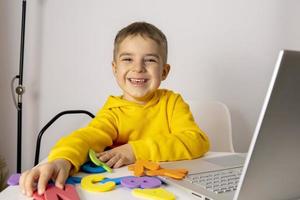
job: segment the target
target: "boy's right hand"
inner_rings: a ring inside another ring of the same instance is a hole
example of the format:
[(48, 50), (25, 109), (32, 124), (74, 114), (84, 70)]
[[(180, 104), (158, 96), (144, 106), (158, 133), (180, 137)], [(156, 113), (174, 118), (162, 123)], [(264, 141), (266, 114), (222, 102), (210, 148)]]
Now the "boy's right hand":
[(26, 171), (21, 174), (20, 181), (20, 186), (23, 194), (24, 194), (30, 197), (32, 196), (34, 191), (37, 189), (39, 195), (43, 194), (50, 179), (54, 179), (56, 187), (63, 189), (65, 182), (69, 175), (72, 165), (68, 160), (64, 159), (58, 159), (53, 161), (38, 165), (29, 170)]

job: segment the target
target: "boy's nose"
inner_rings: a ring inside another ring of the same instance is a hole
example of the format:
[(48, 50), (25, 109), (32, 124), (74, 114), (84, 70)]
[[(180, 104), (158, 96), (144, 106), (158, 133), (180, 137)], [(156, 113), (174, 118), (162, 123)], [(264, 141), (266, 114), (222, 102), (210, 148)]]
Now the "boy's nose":
[(145, 68), (144, 63), (140, 62), (139, 63), (135, 63), (133, 67), (133, 71), (138, 72), (145, 72)]

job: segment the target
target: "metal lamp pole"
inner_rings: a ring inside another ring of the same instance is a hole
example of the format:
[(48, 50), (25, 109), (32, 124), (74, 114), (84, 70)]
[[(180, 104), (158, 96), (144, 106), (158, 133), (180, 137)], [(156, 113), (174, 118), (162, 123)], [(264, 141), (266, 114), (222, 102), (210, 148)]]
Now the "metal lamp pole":
[(25, 29), (26, 9), (26, 0), (22, 0), (22, 13), (21, 34), (21, 38), (20, 53), (19, 70), (19, 74), (14, 77), (12, 81), (12, 91), (13, 89), (14, 83), (17, 78), (19, 80), (14, 92), (17, 94), (13, 94), (13, 98), (15, 105), (17, 109), (17, 173), (21, 173), (22, 150), (22, 95), (24, 94), (25, 90), (24, 86), (23, 85), (23, 72), (24, 54), (25, 34)]

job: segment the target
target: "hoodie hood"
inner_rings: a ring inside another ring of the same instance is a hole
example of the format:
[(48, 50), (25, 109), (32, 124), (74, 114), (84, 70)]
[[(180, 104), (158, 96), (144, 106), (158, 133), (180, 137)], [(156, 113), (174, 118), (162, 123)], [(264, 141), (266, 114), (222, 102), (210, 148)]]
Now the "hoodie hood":
[(152, 98), (144, 105), (143, 105), (133, 102), (123, 99), (122, 96), (109, 96), (104, 106), (104, 109), (108, 109), (115, 108), (131, 106), (134, 107), (139, 107), (144, 108), (152, 106), (158, 103), (161, 95), (167, 91), (159, 88), (154, 94)]

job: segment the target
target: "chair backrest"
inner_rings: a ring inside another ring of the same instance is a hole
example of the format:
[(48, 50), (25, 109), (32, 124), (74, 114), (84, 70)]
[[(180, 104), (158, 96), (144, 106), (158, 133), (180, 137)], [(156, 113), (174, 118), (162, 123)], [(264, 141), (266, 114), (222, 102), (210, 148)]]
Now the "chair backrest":
[[(41, 130), (38, 134), (36, 143), (35, 158), (34, 162), (34, 166), (38, 164), (39, 162), (40, 155), (41, 151), (41, 144), (43, 136), (47, 129), (48, 131), (50, 127), (50, 126), (59, 119), (64, 116), (78, 114), (83, 114), (89, 116), (90, 118), (94, 118), (95, 116), (91, 112), (84, 110), (66, 110), (57, 114), (48, 122), (47, 123)], [(47, 143), (49, 143), (48, 141)], [(47, 138), (47, 135), (46, 136)]]
[(196, 101), (186, 101), (190, 106), (191, 111), (194, 117), (196, 122), (199, 126), (208, 136), (210, 140), (211, 146), (210, 151), (223, 152), (234, 152), (234, 149), (232, 139), (232, 133), (231, 118), (229, 110), (227, 106), (223, 103), (216, 101), (208, 101), (204, 102)]

